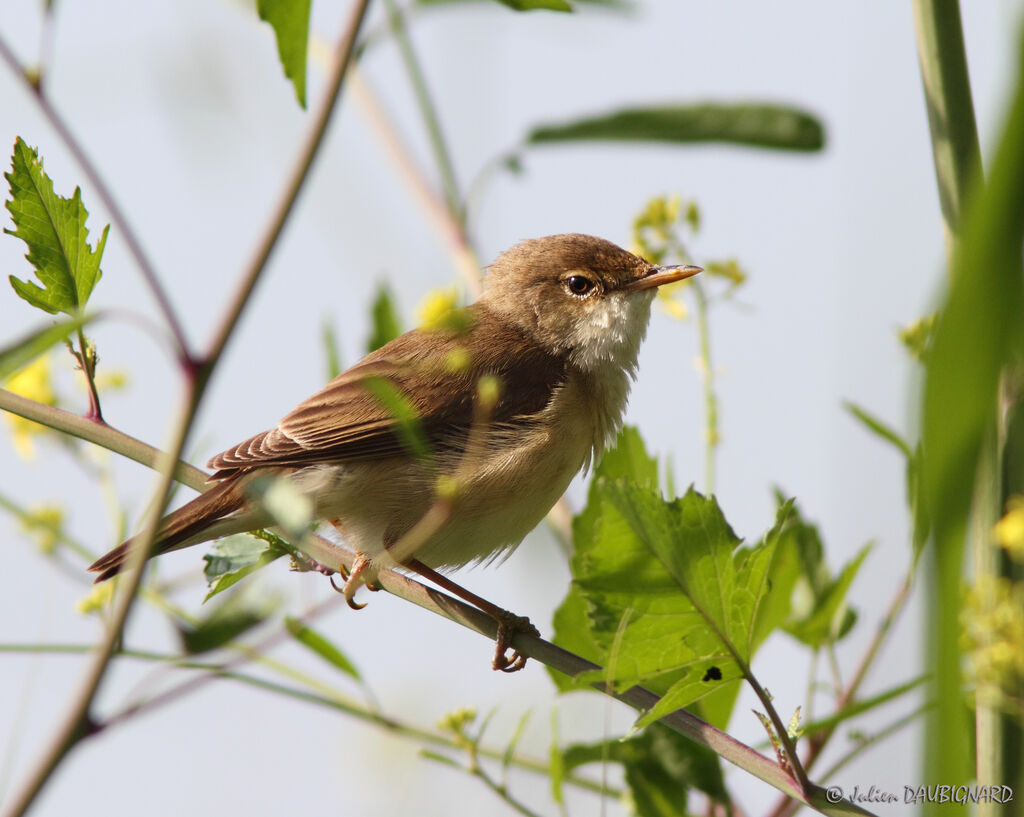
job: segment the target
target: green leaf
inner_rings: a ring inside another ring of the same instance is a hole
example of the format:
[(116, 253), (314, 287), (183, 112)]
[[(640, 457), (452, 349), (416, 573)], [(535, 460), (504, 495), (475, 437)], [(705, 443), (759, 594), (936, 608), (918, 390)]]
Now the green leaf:
[(380, 376), (368, 376), (359, 381), (397, 421), (395, 430), (404, 448), (415, 457), (421, 458), (431, 455), (431, 447), (425, 433), (417, 410), (411, 402), (390, 380)]
[(572, 6), (565, 0), (497, 0), (503, 5), (517, 11), (548, 10), (563, 12), (572, 12)]
[(792, 636), (814, 648), (836, 641), (848, 633), (856, 619), (855, 613), (845, 605), (845, 596), (871, 546), (866, 546), (843, 569), (837, 576), (833, 576), (825, 560), (824, 546), (817, 527), (804, 519), (795, 503), (783, 501), (781, 494), (775, 491), (781, 514), (788, 504), (789, 508), (778, 529), (781, 562), (792, 558), (796, 573), (795, 590), (790, 595), (792, 603), (783, 628)]
[(678, 817), (686, 814), (686, 794), (689, 789), (698, 789), (717, 802), (729, 802), (718, 758), (711, 750), (696, 744), (664, 726), (656, 724), (640, 734), (623, 740), (612, 740), (589, 744), (578, 744), (567, 747), (562, 757), (566, 774), (589, 763), (616, 763), (622, 766), (638, 815), (658, 817)]
[(324, 347), (326, 357), (327, 379), (331, 380), (339, 375), (342, 370), (340, 347), (337, 337), (331, 322), (325, 319), (321, 328), (321, 336)]
[(401, 321), (390, 290), (386, 283), (381, 283), (378, 287), (377, 294), (371, 307), (372, 331), (366, 343), (366, 353), (374, 351), (402, 334), (402, 328)]
[[(1024, 80), (1024, 42), (1018, 41), (1017, 76), (1009, 112), (984, 184), (976, 184), (968, 199), (951, 269), (949, 290), (939, 311), (926, 361), (922, 426), (922, 487), (934, 534), (935, 560), (927, 621), (929, 625), (930, 666), (935, 676), (937, 705), (926, 728), (926, 767), (931, 775), (958, 784), (973, 767), (970, 748), (971, 729), (966, 714), (962, 676), (962, 654), (958, 647), (964, 562), (964, 542), (971, 499), (976, 490), (987, 492), (995, 489), (977, 480), (985, 437), (994, 442), (985, 447), (992, 453), (1001, 404), (999, 384), (1005, 366), (1024, 352), (1024, 298), (1022, 250), (1024, 243)], [(982, 479), (998, 481), (999, 462), (988, 461)]]
[(206, 562), (204, 574), (210, 587), (204, 601), (204, 603), (246, 577), (288, 552), (275, 542), (276, 537), (264, 533), (267, 539), (259, 538), (254, 534), (240, 534), (220, 539), (214, 543), (210, 552), (203, 557)]
[[(605, 452), (592, 480), (587, 507), (573, 520), (574, 542), (591, 542), (594, 536), (593, 529), (600, 516), (602, 500), (597, 487), (600, 480), (624, 478), (653, 489), (657, 487), (658, 462), (647, 453), (637, 428), (625, 426), (620, 432), (614, 447)], [(574, 581), (570, 586), (566, 596), (555, 613), (553, 621), (554, 643), (591, 661), (602, 664), (606, 662), (607, 654), (595, 639), (588, 620), (588, 604), (586, 595)], [(549, 668), (548, 673), (558, 689), (563, 692), (580, 688), (580, 682)], [(585, 569), (582, 564), (577, 565), (578, 548), (573, 560), (574, 574)]]
[(296, 640), (317, 654), (331, 665), (358, 681), (362, 680), (360, 674), (355, 666), (342, 651), (322, 635), (307, 626), (299, 620), (290, 616), (284, 618), (284, 623), (287, 630)]
[(900, 434), (882, 421), (861, 407), (849, 401), (844, 401), (843, 406), (850, 414), (858, 420), (872, 433), (896, 447), (907, 459), (912, 458), (912, 448)]
[(838, 725), (857, 716), (898, 698), (916, 689), (925, 683), (928, 679), (928, 675), (923, 675), (904, 683), (897, 685), (867, 699), (859, 700), (845, 707), (834, 715), (806, 724), (803, 729), (804, 734), (809, 737), (831, 730)]
[(302, 108), (306, 108), (306, 84), (310, 13), (312, 0), (257, 0), (257, 9), (260, 19), (270, 24), (274, 30), (280, 60), (286, 77), (291, 80), (299, 103)]
[(0, 351), (0, 381), (27, 364), (54, 345), (65, 339), (68, 335), (92, 320), (96, 316), (80, 316), (58, 323), (52, 324), (29, 333)]
[(10, 276), (9, 280), (18, 295), (34, 306), (51, 314), (64, 313), (74, 316), (84, 308), (93, 289), (101, 275), (100, 264), (110, 226), (105, 227), (95, 250), (88, 244), (87, 211), (82, 203), (80, 189), (76, 188), (70, 200), (55, 194), (52, 180), (46, 175), (37, 151), (18, 137), (14, 146), (11, 172), (4, 175), (10, 185), (11, 199), (5, 203), (15, 225), (14, 231), (5, 228), (5, 232), (23, 240), (28, 246), (27, 260), (31, 263), (42, 286)]
[(196, 624), (179, 624), (178, 629), (183, 648), (188, 653), (193, 655), (210, 651), (221, 647), (264, 622), (271, 613), (271, 605), (264, 600), (260, 606), (254, 606), (243, 594), (233, 594), (221, 603), (215, 606), (210, 613)]
[(836, 578), (832, 580), (818, 592), (812, 607), (805, 615), (795, 618), (785, 625), (786, 631), (803, 643), (814, 649), (839, 640), (849, 632), (856, 620), (856, 613), (845, 604), (846, 595), (872, 545), (866, 545), (859, 552), (843, 569)]
[(527, 136), (526, 143), (534, 145), (573, 141), (633, 141), (682, 143), (726, 143), (756, 147), (802, 151), (820, 151), (825, 143), (824, 128), (818, 119), (811, 114), (792, 107), (769, 104), (727, 104), (707, 103), (694, 105), (656, 106), (627, 109), (561, 124), (537, 126)]

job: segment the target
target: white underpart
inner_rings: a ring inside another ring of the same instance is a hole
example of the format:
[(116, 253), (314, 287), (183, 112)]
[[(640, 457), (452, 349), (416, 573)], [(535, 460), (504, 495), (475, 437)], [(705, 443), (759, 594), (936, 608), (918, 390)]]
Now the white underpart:
[(639, 350), (647, 331), (655, 289), (640, 292), (614, 292), (595, 302), (589, 314), (589, 320), (578, 322), (567, 340), (572, 350), (572, 362), (590, 376), (595, 393), (596, 430), (593, 454), (596, 460), (605, 447), (612, 444), (622, 424), (631, 384), (636, 375)]

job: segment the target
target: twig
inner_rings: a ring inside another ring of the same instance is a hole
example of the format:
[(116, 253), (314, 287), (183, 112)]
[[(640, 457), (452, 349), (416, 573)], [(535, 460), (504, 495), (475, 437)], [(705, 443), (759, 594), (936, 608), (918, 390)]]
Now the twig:
[(707, 493), (714, 494), (715, 464), (715, 454), (719, 439), (718, 422), (718, 405), (713, 382), (714, 375), (712, 365), (708, 311), (708, 299), (700, 282), (695, 280), (690, 283), (694, 288), (697, 310), (697, 320), (702, 370), (701, 375), (705, 406), (705, 485)]
[[(161, 512), (166, 502), (174, 475), (205, 386), (274, 247), (311, 165), (339, 93), (355, 39), (370, 0), (360, 0), (339, 42), (337, 58), (320, 114), (315, 121), (295, 169), (271, 221), (271, 226), (262, 240), (206, 358), (188, 379), (184, 404), (174, 430), (169, 455), (160, 455), (160, 476), (146, 527), (131, 549), (107, 633), (98, 647), (67, 713), (34, 769), (29, 774), (25, 786), (15, 797), (6, 813), (10, 817), (19, 817), (26, 812), (54, 771), (68, 753), (94, 726), (90, 716), (90, 708), (109, 665), (141, 581), (144, 563), (156, 534)], [(18, 63), (0, 39), (0, 53), (15, 67)], [(54, 114), (53, 123), (59, 129), (64, 125)], [(77, 145), (67, 132), (68, 147)], [(39, 97), (41, 104), (48, 108), (45, 98)]]
[[(225, 666), (200, 661), (184, 660), (173, 654), (139, 650), (123, 649), (117, 652), (118, 657), (149, 662), (172, 664), (174, 668), (208, 672), (212, 678), (230, 680), (343, 713), (380, 727), (399, 736), (438, 746), (455, 749), (460, 747), (455, 739), (417, 727), (345, 699), (332, 691), (330, 695), (302, 690), (229, 669)], [(0, 653), (18, 654), (80, 655), (88, 653), (94, 648), (90, 645), (62, 644), (22, 644), (0, 643)], [(507, 760), (512, 766), (537, 774), (548, 775), (550, 768), (549, 761), (515, 753)], [(599, 794), (621, 795), (621, 790), (607, 787), (586, 777), (573, 773), (565, 776), (566, 781), (579, 788)], [(483, 757), (505, 761), (508, 750), (478, 746), (477, 751)], [(122, 724), (125, 720), (115, 715), (101, 723), (104, 731)], [(140, 712), (153, 710), (159, 703), (152, 698)]]
[(20, 77), (31, 91), (44, 115), (86, 176), (113, 223), (122, 236), (129, 251), (134, 259), (174, 336), (179, 357), (183, 361), (189, 360), (189, 347), (181, 324), (153, 264), (143, 249), (140, 241), (109, 187), (67, 124), (53, 106), (40, 86), (33, 81), (2, 37), (0, 35), (0, 56), (8, 65), (11, 71)]

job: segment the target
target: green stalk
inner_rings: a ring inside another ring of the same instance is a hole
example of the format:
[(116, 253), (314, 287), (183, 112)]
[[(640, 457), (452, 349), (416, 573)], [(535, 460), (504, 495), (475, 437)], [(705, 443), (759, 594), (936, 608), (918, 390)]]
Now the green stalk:
[[(948, 267), (953, 268), (967, 194), (981, 172), (980, 150), (964, 46), (962, 23), (957, 0), (912, 0), (920, 66), (926, 102), (940, 203), (945, 227)], [(961, 687), (960, 652), (958, 648), (960, 583), (963, 564), (963, 527), (945, 527), (945, 535), (936, 535), (934, 551), (934, 574), (928, 588), (929, 661), (935, 673), (937, 706), (926, 722), (924, 780), (934, 783), (955, 784), (970, 778), (970, 752), (963, 721), (965, 711)], [(975, 507), (976, 526), (992, 521), (992, 507)], [(980, 459), (990, 467), (998, 463), (998, 453), (990, 447)], [(950, 813), (966, 813), (962, 806), (953, 808)], [(989, 743), (991, 734), (978, 738)]]

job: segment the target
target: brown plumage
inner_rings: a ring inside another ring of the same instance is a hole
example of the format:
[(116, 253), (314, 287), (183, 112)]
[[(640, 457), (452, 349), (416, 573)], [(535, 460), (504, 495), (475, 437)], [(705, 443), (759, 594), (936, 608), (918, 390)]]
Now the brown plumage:
[[(317, 516), (333, 520), (357, 552), (375, 556), (406, 533), (434, 502), (438, 477), (452, 474), (462, 463), (474, 418), (477, 389), (481, 376), (492, 375), (500, 382), (499, 398), (490, 415), (484, 451), (473, 453), (480, 463), (465, 480), (458, 513), (415, 555), (431, 566), (458, 565), (490, 557), (514, 547), (551, 507), (571, 479), (608, 441), (620, 424), (640, 342), (647, 323), (653, 286), (693, 274), (694, 268), (659, 268), (603, 239), (573, 234), (526, 241), (502, 255), (490, 268), (483, 297), (465, 310), (465, 331), (411, 331), (366, 357), (298, 406), (273, 427), (211, 458), (213, 488), (162, 519), (151, 556), (220, 536), (272, 525), (272, 519), (246, 501), (246, 483), (253, 474), (284, 474), (315, 500)], [(412, 408), (431, 455), (414, 457), (402, 424), (380, 395), (381, 381), (404, 398)], [(134, 539), (128, 540), (90, 566), (101, 582), (121, 570)]]

